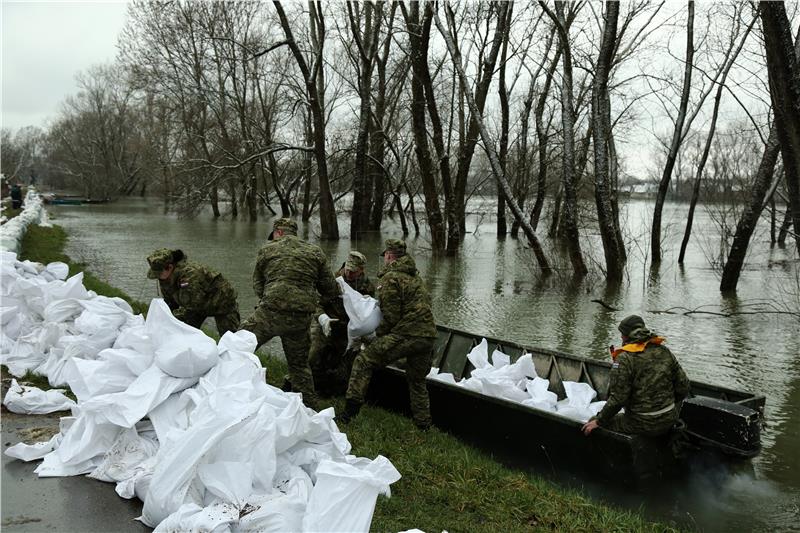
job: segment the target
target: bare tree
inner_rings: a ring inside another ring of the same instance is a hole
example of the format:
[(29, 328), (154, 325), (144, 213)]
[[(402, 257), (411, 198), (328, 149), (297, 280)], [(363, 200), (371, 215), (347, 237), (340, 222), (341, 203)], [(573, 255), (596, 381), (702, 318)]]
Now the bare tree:
[(780, 147), (793, 219), (797, 250), (800, 255), (800, 62), (795, 52), (790, 25), (783, 2), (763, 2), (759, 3), (760, 17), (762, 21), (772, 104)]
[(594, 76), (592, 96), (592, 113), (594, 156), (595, 196), (600, 231), (606, 263), (606, 278), (612, 282), (622, 281), (625, 260), (624, 243), (619, 240), (616, 229), (619, 225), (614, 220), (616, 213), (612, 205), (613, 188), (611, 182), (609, 170), (610, 162), (609, 138), (611, 130), (610, 103), (608, 84), (617, 38), (617, 24), (619, 16), (619, 4), (613, 1), (605, 3), (606, 8), (604, 29)]
[(651, 259), (654, 266), (661, 262), (661, 221), (663, 209), (677, 155), (683, 136), (684, 125), (686, 118), (692, 79), (693, 61), (695, 51), (694, 44), (694, 20), (695, 8), (693, 0), (688, 0), (686, 54), (684, 66), (684, 75), (680, 103), (674, 126), (673, 134), (662, 175), (660, 180), (654, 208), (653, 219), (651, 231)]
[(572, 55), (565, 11), (565, 1), (555, 1), (555, 14), (545, 3), (540, 0), (540, 4), (556, 26), (560, 38), (562, 53), (562, 95), (561, 102), (562, 106), (563, 150), (562, 161), (564, 200), (564, 219), (568, 250), (574, 273), (578, 276), (584, 276), (588, 271), (582, 256), (579, 233), (577, 223), (577, 201), (575, 165), (573, 77)]
[(329, 181), (326, 154), (324, 104), (324, 93), (318, 84), (323, 67), (323, 48), (325, 32), (324, 16), (319, 5), (312, 0), (309, 1), (309, 17), (313, 24), (312, 31), (312, 42), (315, 47), (311, 65), (307, 64), (306, 60), (295, 39), (291, 27), (281, 3), (275, 0), (274, 4), (289, 47), (301, 71), (305, 85), (313, 124), (315, 156), (320, 193), (320, 215), (321, 235), (323, 239), (335, 240), (339, 238), (339, 232), (335, 207)]
[[(453, 38), (453, 30), (455, 26), (452, 11), (446, 10), (449, 29), (444, 26), (436, 13), (434, 15), (436, 25), (445, 40), (449, 52), (461, 84), (461, 89), (466, 99), (472, 115), (476, 121), (480, 135), (487, 153), (492, 170), (511, 211), (519, 222), (534, 251), (538, 263), (542, 273), (547, 274), (551, 273), (551, 268), (534, 231), (524, 218), (524, 215), (514, 199), (511, 189), (500, 162), (492, 148), (494, 144), (485, 126), (479, 109), (468, 83), (468, 79), (464, 70), (459, 48)], [(505, 16), (508, 6), (500, 4), (499, 8), (501, 17)]]

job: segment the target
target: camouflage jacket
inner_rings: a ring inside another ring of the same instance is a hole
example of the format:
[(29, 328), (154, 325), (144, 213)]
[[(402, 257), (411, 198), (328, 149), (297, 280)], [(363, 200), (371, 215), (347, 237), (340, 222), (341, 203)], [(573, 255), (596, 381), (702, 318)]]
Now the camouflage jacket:
[(285, 235), (279, 239), (269, 242), (259, 251), (253, 276), (253, 286), (260, 303), (278, 311), (305, 313), (313, 313), (318, 303), (325, 309), (330, 309), (339, 295), (339, 289), (329, 268), (327, 257), (318, 246), (304, 241), (293, 235)]
[[(374, 284), (370, 278), (364, 273), (357, 279), (350, 281), (345, 276), (344, 265), (337, 271), (333, 277), (342, 277), (349, 286), (363, 295), (375, 297), (376, 293), (376, 289)], [(335, 316), (332, 315), (332, 318), (336, 318), (344, 323), (348, 323), (349, 319), (341, 299), (336, 299), (334, 304)]]
[(229, 313), (237, 308), (237, 295), (235, 290), (231, 285), (219, 272), (206, 266), (184, 260), (177, 263), (173, 272), (167, 280), (159, 280), (159, 287), (164, 300), (172, 310), (175, 317), (181, 320), (186, 313), (199, 313), (211, 316)]
[(377, 287), (379, 304), (384, 318), (377, 330), (377, 335), (396, 334), (405, 336), (435, 338), (437, 334), (431, 306), (431, 300), (424, 282), (419, 276), (412, 256), (405, 255), (383, 268), (378, 275), (380, 280)]
[[(640, 352), (621, 352), (612, 366), (608, 399), (606, 404), (597, 416), (598, 423), (602, 426), (608, 424), (621, 408), (625, 408), (626, 416), (641, 421), (643, 425), (659, 425), (669, 418), (676, 419), (681, 401), (689, 394), (689, 380), (677, 360), (668, 348), (662, 345), (649, 344)], [(644, 413), (653, 413), (667, 409), (671, 404), (675, 404), (676, 410), (668, 410), (658, 415), (649, 416)]]

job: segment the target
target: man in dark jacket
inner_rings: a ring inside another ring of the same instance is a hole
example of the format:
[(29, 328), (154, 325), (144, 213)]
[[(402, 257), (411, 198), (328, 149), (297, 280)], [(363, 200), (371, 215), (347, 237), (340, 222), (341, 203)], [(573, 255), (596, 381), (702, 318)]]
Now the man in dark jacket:
[[(678, 419), (681, 403), (689, 394), (689, 380), (674, 355), (663, 345), (664, 339), (653, 334), (646, 326), (642, 318), (634, 314), (622, 320), (618, 328), (622, 336), (623, 346), (612, 352), (613, 361), (607, 402), (598, 415), (585, 424), (582, 429), (585, 435), (589, 435), (598, 426), (623, 433), (655, 436), (667, 433)], [(626, 412), (618, 414), (623, 407)]]
[(254, 314), (242, 324), (242, 328), (255, 333), (259, 346), (275, 336), (279, 336), (286, 356), (292, 389), (302, 393), (305, 405), (316, 407), (316, 395), (311, 371), (308, 362), (310, 324), (318, 305), (330, 310), (339, 295), (339, 289), (330, 270), (326, 255), (319, 247), (298, 238), (296, 222), (287, 218), (281, 218), (274, 222), (271, 240), (259, 251), (253, 276), (254, 291), (260, 300)]
[[(335, 303), (335, 314), (329, 315), (318, 309), (321, 314), (311, 324), (311, 345), (309, 355), (309, 364), (311, 368), (317, 392), (324, 395), (342, 394), (346, 391), (353, 362), (360, 344), (348, 350), (348, 334), (347, 327), (349, 320), (341, 300), (337, 299)], [(361, 253), (352, 249), (344, 263), (334, 276), (343, 278), (349, 286), (363, 295), (375, 297), (375, 286), (366, 273), (367, 258)]]
[(147, 259), (150, 268), (146, 276), (151, 279), (158, 279), (160, 292), (175, 317), (191, 326), (199, 328), (207, 317), (213, 316), (220, 334), (238, 330), (240, 318), (236, 291), (220, 273), (206, 266), (188, 261), (184, 253), (180, 250), (164, 249), (155, 250)]
[(378, 297), (383, 319), (376, 332), (377, 337), (354, 360), (347, 392), (345, 411), (340, 420), (345, 423), (357, 415), (365, 398), (373, 370), (405, 358), (406, 362), (405, 370), (409, 388), (412, 412), (415, 424), (422, 429), (429, 427), (431, 423), (428, 392), (426, 386), (426, 377), (431, 367), (433, 345), (437, 334), (428, 291), (419, 275), (412, 257), (407, 255), (405, 242), (395, 239), (388, 239), (383, 253), (385, 266), (378, 275)]

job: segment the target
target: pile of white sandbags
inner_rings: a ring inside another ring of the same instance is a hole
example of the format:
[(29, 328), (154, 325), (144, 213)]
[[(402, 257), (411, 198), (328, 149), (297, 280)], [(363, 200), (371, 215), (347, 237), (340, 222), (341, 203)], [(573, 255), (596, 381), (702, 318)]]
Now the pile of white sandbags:
[(40, 195), (30, 188), (27, 193), (24, 205), (24, 209), (15, 217), (5, 220), (0, 227), (0, 251), (5, 251), (18, 252), (27, 227), (32, 224), (37, 224), (45, 226), (49, 226), (49, 220)]
[[(99, 296), (83, 287), (81, 274), (64, 281), (66, 270), (59, 265), (42, 266), (17, 261), (13, 253), (3, 253), (0, 317), (5, 328), (0, 358), (17, 377), (30, 370), (48, 377), (52, 385), (68, 384), (79, 402), (60, 405), (72, 409), (72, 416), (61, 418), (60, 432), (47, 443), (18, 444), (5, 450), (7, 455), (27, 461), (43, 459), (35, 471), (42, 477), (84, 475), (115, 484), (117, 493), (124, 498), (139, 497), (144, 503), (141, 521), (159, 531), (368, 531), (378, 494), (389, 494), (389, 485), (401, 477), (389, 460), (381, 456), (372, 461), (351, 456), (348, 437), (337, 429), (332, 408), (317, 412), (304, 406), (300, 394), (284, 392), (265, 383), (265, 370), (253, 353), (257, 341), (251, 332), (226, 333), (217, 344), (199, 330), (176, 320), (162, 299), (152, 300), (146, 321), (120, 299)], [(41, 411), (47, 392), (13, 384), (3, 404)]]
[(488, 342), (484, 338), (480, 343), (471, 350), (467, 357), (474, 367), (469, 377), (456, 382), (452, 373), (439, 373), (439, 368), (432, 368), (428, 375), (430, 379), (461, 386), (478, 393), (519, 403), (532, 408), (553, 412), (566, 417), (584, 422), (599, 412), (605, 404), (605, 401), (592, 402), (598, 393), (588, 384), (567, 381), (563, 382), (567, 398), (560, 401), (555, 393), (548, 390), (549, 380), (537, 376), (531, 354), (524, 354), (513, 363), (510, 362), (510, 356), (497, 350), (493, 351), (490, 362), (488, 351)]

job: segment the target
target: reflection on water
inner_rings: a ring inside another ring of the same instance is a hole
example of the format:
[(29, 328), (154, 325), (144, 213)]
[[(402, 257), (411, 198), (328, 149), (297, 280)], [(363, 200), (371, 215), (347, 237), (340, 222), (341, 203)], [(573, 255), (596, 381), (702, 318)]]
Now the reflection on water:
[[(779, 308), (799, 309), (800, 268), (790, 249), (769, 249), (762, 234), (757, 234), (735, 298), (720, 296), (718, 274), (705, 259), (717, 253), (716, 229), (705, 214), (699, 212), (685, 266), (678, 268), (676, 258), (686, 207), (678, 204), (665, 206), (664, 265), (656, 272), (647, 263), (650, 206), (644, 201), (627, 204), (624, 215), (630, 257), (625, 285), (610, 288), (594, 276), (579, 282), (570, 281), (569, 263), (560, 250), (547, 249), (560, 274), (541, 280), (532, 254), (520, 240), (497, 241), (492, 221), (468, 220), (468, 234), (459, 257), (433, 257), (426, 236), (410, 237), (407, 244), (430, 288), (437, 322), (459, 329), (597, 358), (607, 358), (608, 345), (620, 343), (615, 325), (627, 314), (641, 314), (651, 328), (664, 336), (691, 378), (767, 395), (767, 426), (763, 432), (764, 449), (751, 474), (700, 476), (676, 501), (629, 494), (624, 503), (666, 519), (708, 530), (790, 529), (799, 527), (800, 473), (800, 359), (796, 343), (800, 321), (787, 315), (754, 313), (726, 317), (710, 314), (682, 314), (687, 310), (718, 312), (753, 312), (755, 304), (771, 300)], [(156, 247), (181, 247), (190, 258), (219, 269), (237, 287), (242, 315), (247, 316), (256, 304), (251, 278), (256, 252), (268, 234), (269, 222), (217, 220), (205, 215), (191, 221), (163, 214), (161, 204), (136, 199), (103, 206), (60, 206), (50, 211), (71, 236), (66, 253), (139, 300), (156, 296), (156, 282), (146, 279), (146, 255)], [(357, 245), (369, 258), (368, 272), (374, 274), (379, 264), (383, 238), (396, 235), (397, 226), (388, 220), (381, 235), (370, 235)], [(336, 268), (343, 262), (352, 243), (344, 239), (334, 243), (321, 243)], [(602, 264), (599, 235), (585, 235), (584, 249), (590, 261)], [(300, 230), (310, 241), (318, 242), (319, 228), (313, 224)], [(711, 499), (687, 496), (696, 492), (714, 495)], [(340, 227), (346, 235), (347, 221), (341, 220)]]

